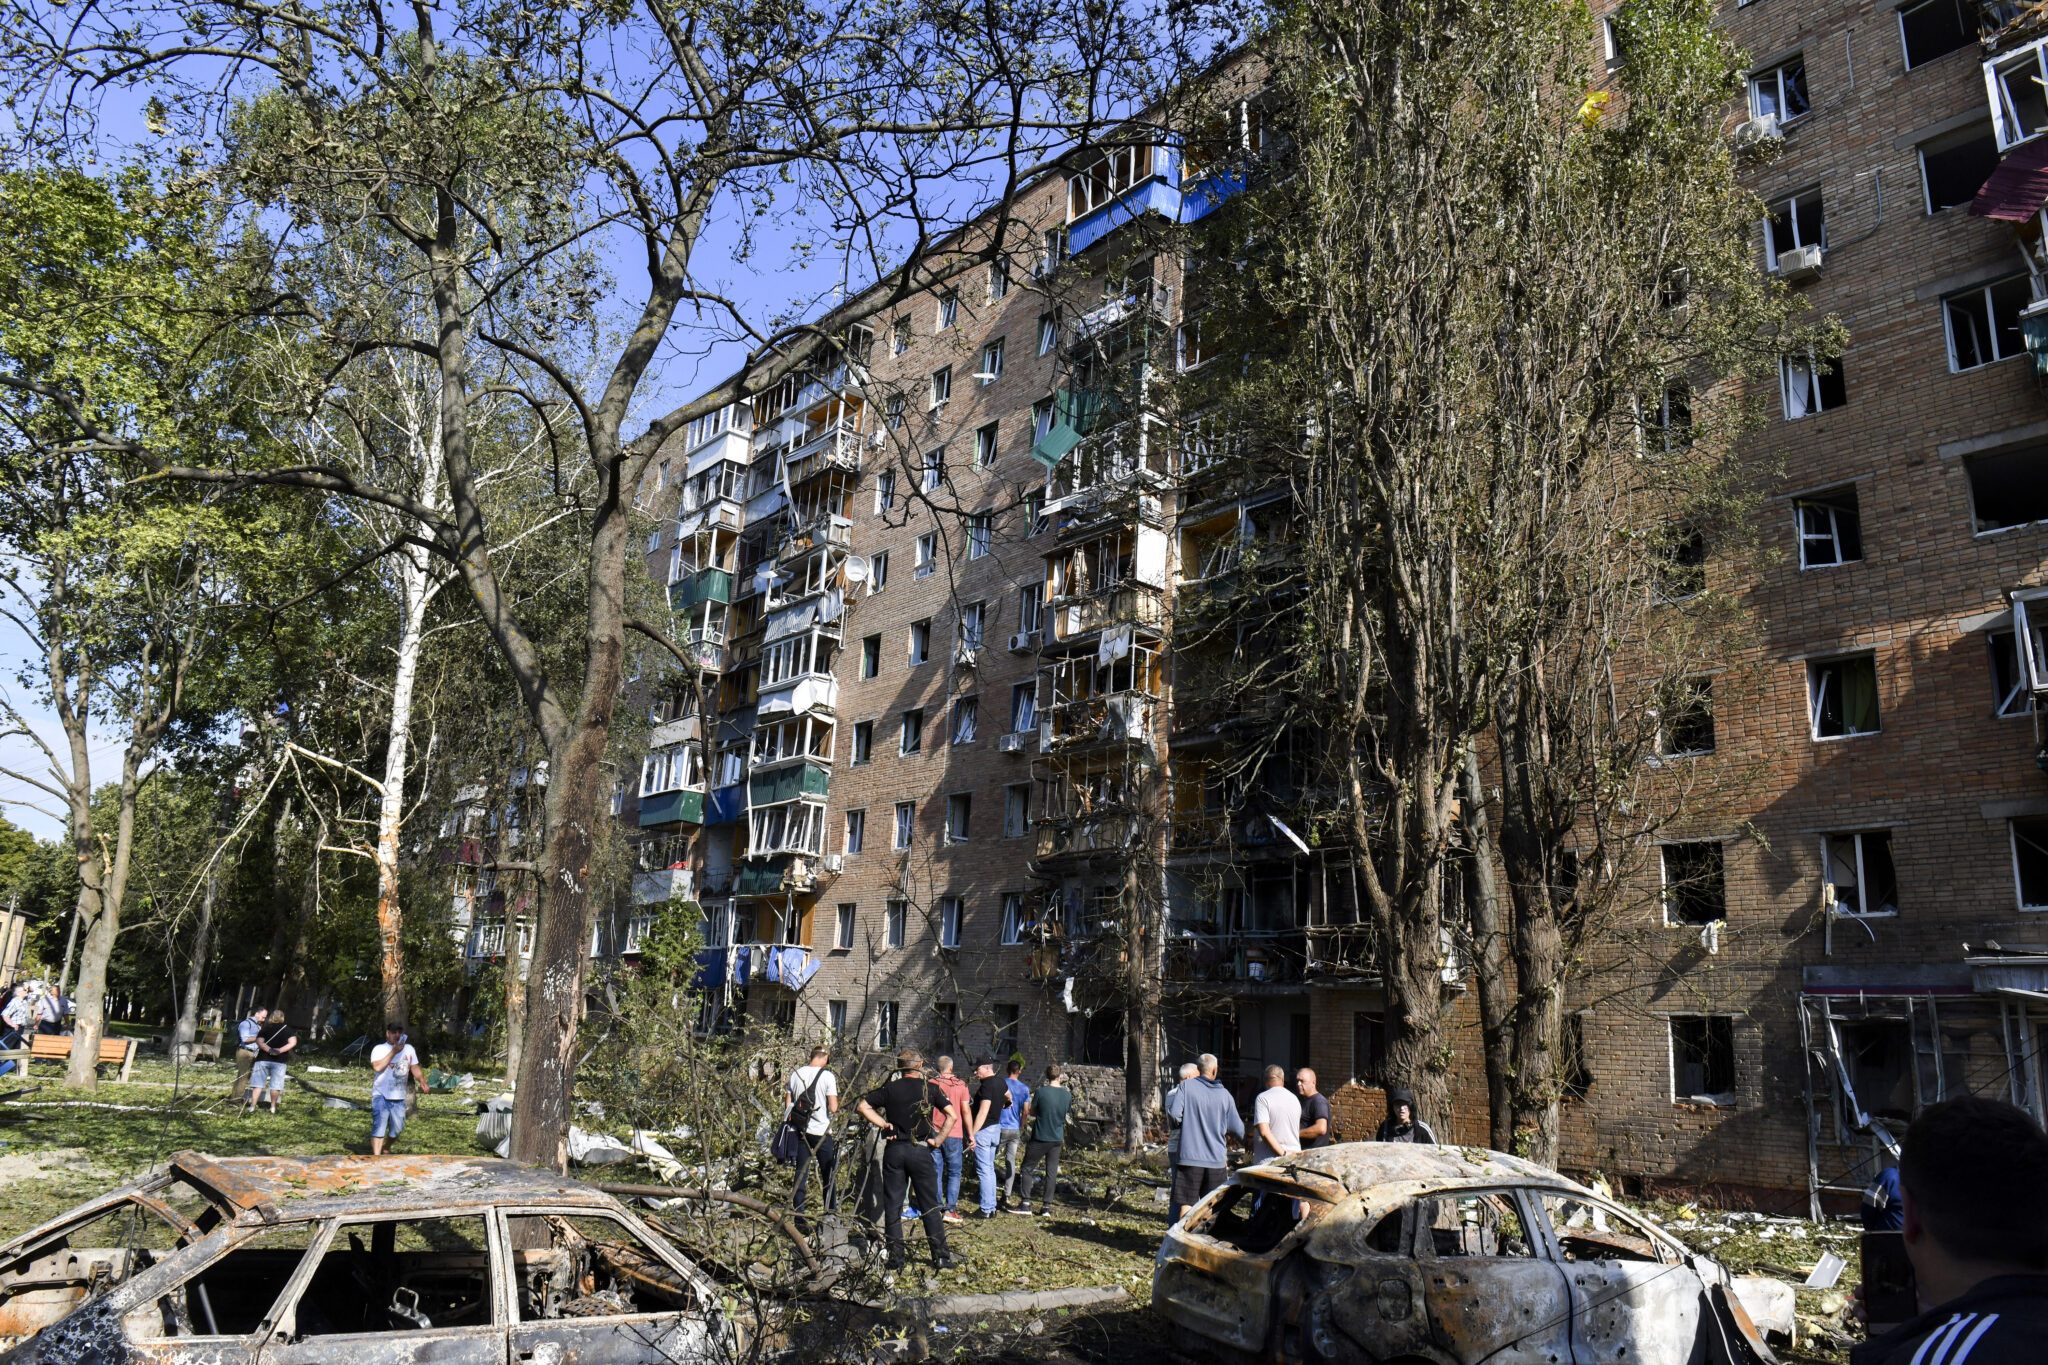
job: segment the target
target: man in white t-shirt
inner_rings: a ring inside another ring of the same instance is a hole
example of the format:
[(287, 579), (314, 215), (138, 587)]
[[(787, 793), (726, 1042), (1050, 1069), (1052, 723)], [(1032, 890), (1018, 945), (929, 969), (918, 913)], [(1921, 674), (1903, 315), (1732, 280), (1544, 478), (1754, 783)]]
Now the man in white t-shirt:
[(1256, 1133), (1252, 1156), (1255, 1163), (1300, 1151), (1301, 1105), (1299, 1099), (1287, 1089), (1284, 1069), (1270, 1064), (1265, 1071), (1266, 1087), (1256, 1099), (1253, 1116)]
[(386, 1042), (375, 1047), (370, 1055), (374, 1075), (371, 1096), (373, 1120), (371, 1151), (372, 1156), (384, 1154), (386, 1140), (395, 1140), (402, 1132), (405, 1123), (409, 1079), (425, 1090), (426, 1079), (416, 1054), (407, 1041), (403, 1024), (392, 1022), (386, 1024)]
[(800, 1214), (804, 1209), (810, 1163), (817, 1162), (823, 1193), (824, 1211), (837, 1211), (836, 1172), (836, 1147), (828, 1129), (839, 1108), (835, 1074), (828, 1069), (829, 1049), (819, 1045), (813, 1049), (809, 1065), (797, 1068), (788, 1079), (785, 1118), (797, 1128), (799, 1138), (795, 1163), (793, 1209)]

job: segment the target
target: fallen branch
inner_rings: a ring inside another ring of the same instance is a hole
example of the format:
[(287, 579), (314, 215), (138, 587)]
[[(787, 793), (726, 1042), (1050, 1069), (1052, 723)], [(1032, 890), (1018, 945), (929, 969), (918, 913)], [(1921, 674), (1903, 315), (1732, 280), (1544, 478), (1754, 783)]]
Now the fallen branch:
[(1092, 1307), (1125, 1302), (1130, 1298), (1124, 1287), (1083, 1287), (1041, 1291), (1006, 1291), (988, 1294), (951, 1296), (931, 1299), (905, 1299), (898, 1302), (896, 1309), (930, 1317), (950, 1317), (1044, 1312), (1060, 1309)]
[(664, 1199), (705, 1200), (731, 1204), (767, 1218), (793, 1243), (811, 1273), (816, 1274), (822, 1267), (803, 1235), (786, 1217), (763, 1202), (737, 1193), (665, 1186), (599, 1182), (596, 1188), (619, 1197), (639, 1197)]

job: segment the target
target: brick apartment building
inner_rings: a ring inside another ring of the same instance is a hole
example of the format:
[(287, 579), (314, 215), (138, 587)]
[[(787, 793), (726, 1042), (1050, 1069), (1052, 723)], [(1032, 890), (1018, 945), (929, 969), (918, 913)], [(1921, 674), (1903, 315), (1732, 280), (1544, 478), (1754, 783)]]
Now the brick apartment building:
[[(707, 913), (708, 1029), (751, 1016), (879, 1049), (908, 1042), (1115, 1067), (1124, 1059), (1113, 929), (1123, 898), (1157, 881), (1170, 929), (1162, 962), (1169, 1059), (1214, 1050), (1242, 1083), (1271, 1063), (1315, 1066), (1339, 1101), (1340, 1135), (1370, 1131), (1380, 995), (1355, 925), (1342, 850), (1304, 852), (1282, 821), (1212, 810), (1195, 775), (1225, 730), (1175, 703), (1171, 649), (1176, 604), (1262, 528), (1257, 502), (1203, 487), (1200, 443), (1175, 437), (1152, 392), (1198, 356), (1181, 326), (1176, 262), (1135, 251), (1134, 220), (1195, 221), (1227, 190), (1160, 148), (1127, 150), (1042, 182), (1023, 204), (1031, 249), (885, 318), (804, 377), (698, 424), (669, 450), (642, 503), (658, 524), (646, 551), (706, 680), (702, 708), (680, 674), (641, 684), (655, 723), (643, 772), (617, 805), (638, 846), (633, 910), (599, 932), (596, 951), (632, 955), (660, 902), (689, 894)], [(1739, 794), (1657, 853), (1686, 894), (1644, 896), (1654, 963), (1588, 984), (1568, 1029), (1579, 1051), (1563, 1164), (1632, 1179), (1742, 1189), (1781, 1207), (1864, 1183), (1878, 1143), (1857, 1113), (1891, 1119), (1960, 1089), (2007, 1096), (2043, 1114), (2039, 1045), (2048, 1008), (2048, 789), (2028, 681), (2048, 682), (2048, 641), (2026, 633), (2028, 592), (2048, 593), (2048, 400), (2027, 349), (2039, 273), (2043, 48), (2021, 28), (1980, 42), (1979, 10), (1954, 0), (1875, 8), (1831, 0), (1757, 0), (1724, 16), (1753, 65), (1734, 137), (1783, 139), (1751, 186), (1770, 205), (1757, 259), (1848, 325), (1852, 341), (1833, 371), (1787, 361), (1768, 427), (1747, 441), (1766, 499), (1762, 561), (1708, 566), (1750, 604), (1763, 641), (1754, 690), (1731, 689), (1683, 762), (1740, 772)], [(1453, 1137), (1483, 1141), (1485, 1099), (1469, 990), (1456, 984)], [(1994, 169), (2001, 213), (1989, 219), (1968, 208)], [(1230, 125), (1248, 146), (1259, 137), (1254, 94)]]

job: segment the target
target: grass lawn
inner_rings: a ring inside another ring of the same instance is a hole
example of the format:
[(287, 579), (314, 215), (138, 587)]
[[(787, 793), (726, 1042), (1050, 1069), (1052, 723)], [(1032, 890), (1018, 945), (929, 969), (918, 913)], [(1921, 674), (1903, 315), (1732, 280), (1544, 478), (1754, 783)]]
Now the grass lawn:
[[(246, 1154), (316, 1155), (368, 1152), (370, 1071), (361, 1061), (314, 1073), (335, 1059), (316, 1056), (294, 1068), (280, 1115), (243, 1115), (228, 1094), (235, 1075), (232, 1062), (174, 1069), (159, 1058), (138, 1059), (130, 1084), (103, 1083), (89, 1099), (63, 1089), (53, 1064), (30, 1077), (41, 1089), (0, 1109), (0, 1242), (189, 1148), (223, 1156)], [(1080, 1360), (1107, 1365), (1172, 1360), (1148, 1307), (1153, 1257), (1166, 1224), (1158, 1189), (1109, 1155), (1074, 1150), (1062, 1164), (1062, 1178), (1077, 1179), (1086, 1194), (1049, 1219), (1004, 1214), (948, 1227), (958, 1266), (942, 1274), (931, 1270), (919, 1224), (904, 1224), (912, 1265), (896, 1279), (897, 1292), (917, 1296), (1121, 1286), (1132, 1296), (1127, 1304), (1088, 1312), (1057, 1312), (986, 1323), (958, 1321), (928, 1339), (935, 1357), (992, 1361)], [(1736, 1272), (1802, 1276), (1824, 1249), (1850, 1260), (1840, 1290), (1855, 1285), (1856, 1236), (1841, 1225), (1748, 1221), (1660, 1203), (1649, 1207), (1682, 1241), (1715, 1255)], [(475, 1100), (496, 1092), (481, 1076), (474, 1093), (423, 1096), (400, 1144), (405, 1151), (477, 1155)], [(1780, 1356), (1802, 1362), (1839, 1361), (1839, 1345), (1822, 1339)], [(1799, 1294), (1801, 1312), (1829, 1320), (1842, 1295)], [(652, 1175), (616, 1167), (578, 1172), (601, 1178), (654, 1183)], [(962, 1187), (962, 1208), (974, 1207), (976, 1183), (970, 1168)], [(355, 1109), (328, 1107), (329, 1097), (351, 1101)], [(21, 1083), (7, 1076), (0, 1091)]]

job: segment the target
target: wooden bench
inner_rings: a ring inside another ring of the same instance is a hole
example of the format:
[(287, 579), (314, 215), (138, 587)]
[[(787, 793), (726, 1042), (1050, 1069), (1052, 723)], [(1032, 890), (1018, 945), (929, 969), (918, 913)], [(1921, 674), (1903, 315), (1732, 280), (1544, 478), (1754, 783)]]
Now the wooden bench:
[[(97, 1064), (120, 1066), (117, 1081), (128, 1082), (140, 1040), (110, 1036), (100, 1040)], [(68, 1061), (72, 1053), (74, 1038), (69, 1035), (38, 1034), (31, 1035), (30, 1061)], [(29, 1067), (26, 1063), (22, 1071), (26, 1075)]]

